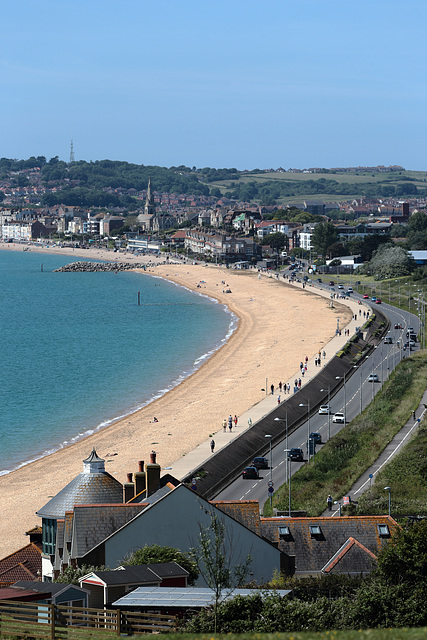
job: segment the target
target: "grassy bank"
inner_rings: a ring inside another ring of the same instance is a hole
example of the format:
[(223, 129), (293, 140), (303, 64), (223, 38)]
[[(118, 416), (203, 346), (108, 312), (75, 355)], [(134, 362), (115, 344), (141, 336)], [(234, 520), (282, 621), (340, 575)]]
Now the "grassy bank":
[[(305, 510), (309, 516), (319, 516), (324, 510), (329, 492), (335, 501), (342, 498), (365, 470), (372, 465), (386, 446), (409, 418), (414, 407), (418, 405), (427, 386), (427, 354), (420, 352), (401, 362), (370, 405), (351, 423), (322, 447), (316, 455), (312, 464), (302, 467), (292, 478), (292, 510)], [(406, 486), (405, 474), (401, 472), (401, 494), (393, 488), (394, 511), (407, 514), (406, 499), (409, 489)], [(279, 487), (274, 496), (273, 507), (286, 511), (288, 507), (288, 484)], [(413, 505), (417, 513), (427, 513), (427, 486), (421, 491), (420, 485), (417, 493), (413, 497)], [(388, 509), (388, 494), (378, 491), (373, 504), (375, 513), (385, 513)], [(422, 458), (419, 462), (418, 474), (421, 478), (425, 468), (427, 476), (427, 464), (423, 467)], [(271, 511), (268, 502), (263, 509), (267, 516)], [(362, 513), (362, 500), (357, 513)]]

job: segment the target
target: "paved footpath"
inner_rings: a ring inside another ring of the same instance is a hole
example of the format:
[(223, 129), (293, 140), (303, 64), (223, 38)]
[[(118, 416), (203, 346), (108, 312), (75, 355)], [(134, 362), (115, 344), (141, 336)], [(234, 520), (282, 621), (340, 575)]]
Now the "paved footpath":
[[(210, 444), (212, 437), (215, 442), (215, 452), (228, 445), (230, 441), (249, 428), (248, 420), (253, 424), (278, 407), (277, 398), (279, 394), (283, 403), (290, 395), (279, 392), (276, 381), (268, 381), (268, 386), (266, 390), (266, 396), (247, 411), (238, 417), (237, 427), (233, 426), (231, 434), (228, 428), (223, 432), (222, 425), (218, 425), (218, 431), (210, 435), (208, 439), (201, 443), (193, 450), (183, 456), (169, 467), (163, 468), (179, 480), (187, 476), (190, 472), (199, 468), (211, 454)], [(332, 301), (347, 306), (352, 312), (352, 318), (346, 326), (340, 325), (341, 335), (337, 335), (326, 345), (322, 345), (322, 363), (321, 367), (315, 366), (314, 362), (315, 356), (308, 361), (306, 374), (302, 377), (299, 370), (283, 383), (290, 384), (290, 394), (293, 393), (294, 382), (295, 378), (301, 378), (303, 386), (315, 377), (321, 370), (343, 347), (358, 328), (367, 320), (363, 318), (363, 311), (372, 312), (368, 305), (359, 305), (357, 301), (349, 298)], [(308, 285), (304, 289), (309, 293), (317, 294), (330, 300), (330, 291)], [(274, 395), (270, 391), (271, 382), (275, 385)], [(302, 289), (302, 283), (294, 283), (291, 285)], [(350, 336), (344, 336), (344, 328), (349, 329)], [(359, 316), (359, 310), (362, 310), (362, 317)], [(323, 359), (323, 351), (327, 353)], [(263, 277), (275, 277), (269, 275)]]
[[(371, 467), (368, 468), (359, 478), (346, 495), (350, 497), (352, 501), (357, 502), (358, 498), (371, 487), (371, 484), (375, 482), (376, 476), (381, 469), (390, 461), (393, 456), (400, 452), (426, 415), (427, 409), (427, 390), (426, 390), (415, 413), (415, 420), (412, 414), (403, 427), (394, 437)], [(323, 512), (322, 516), (328, 516), (332, 517), (339, 516), (339, 504), (334, 504), (332, 512), (327, 509)], [(343, 499), (336, 502), (343, 504)]]

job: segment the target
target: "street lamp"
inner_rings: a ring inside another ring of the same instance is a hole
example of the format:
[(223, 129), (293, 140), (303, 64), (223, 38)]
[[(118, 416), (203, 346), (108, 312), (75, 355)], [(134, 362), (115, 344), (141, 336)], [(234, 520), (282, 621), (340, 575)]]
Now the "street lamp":
[(388, 499), (388, 515), (391, 516), (391, 487), (387, 486), (383, 488), (385, 489), (383, 490), (387, 490), (389, 494)]
[(338, 380), (343, 379), (344, 399), (344, 424), (346, 424), (346, 374), (345, 372), (343, 376), (336, 376), (335, 379)]
[(299, 406), (302, 407), (307, 407), (307, 443), (308, 459), (308, 463), (310, 463), (310, 445), (309, 441), (310, 429), (310, 404), (309, 399), (307, 403), (308, 404), (300, 403)]
[(334, 501), (334, 504), (338, 504), (339, 513), (339, 517), (341, 517), (341, 503), (338, 501)]
[[(264, 437), (269, 438), (270, 454), (270, 480), (271, 484), (270, 487), (273, 488), (273, 481), (272, 474), (273, 470), (272, 451), (272, 435), (268, 434), (267, 433)], [(270, 505), (272, 508), (272, 493), (274, 492), (270, 492)]]
[[(330, 439), (330, 414), (331, 416), (330, 407), (330, 387), (329, 385), (327, 389), (328, 393), (328, 442)], [(320, 391), (323, 392), (327, 390), (322, 388)]]
[(291, 516), (291, 464), (292, 460), (288, 458), (290, 457), (289, 456), (290, 448), (289, 450), (288, 448), (283, 451), (287, 454), (287, 459), (289, 459), (289, 473), (287, 474), (288, 480), (288, 494), (289, 492), (288, 499), (288, 503), (289, 519)]
[[(286, 429), (286, 441), (285, 439), (286, 445), (287, 450), (288, 448), (288, 415), (286, 411), (286, 414), (285, 419), (279, 418), (278, 417), (274, 418), (274, 421), (278, 422), (282, 422), (285, 421)], [(286, 459), (286, 477), (288, 474), (288, 456)]]

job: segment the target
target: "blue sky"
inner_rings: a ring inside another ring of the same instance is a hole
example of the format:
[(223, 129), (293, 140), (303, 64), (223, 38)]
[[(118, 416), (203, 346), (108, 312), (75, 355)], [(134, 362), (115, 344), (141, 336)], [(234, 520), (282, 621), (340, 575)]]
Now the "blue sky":
[(0, 48), (0, 157), (24, 158), (40, 155), (68, 160), (72, 136), (76, 160), (116, 159), (140, 164), (233, 167), (240, 169), (403, 164), (408, 169), (425, 169), (427, 76), (424, 34), (427, 17), (426, 0), (340, 0), (258, 0), (84, 0), (22, 0), (16, 3), (3, 3)]

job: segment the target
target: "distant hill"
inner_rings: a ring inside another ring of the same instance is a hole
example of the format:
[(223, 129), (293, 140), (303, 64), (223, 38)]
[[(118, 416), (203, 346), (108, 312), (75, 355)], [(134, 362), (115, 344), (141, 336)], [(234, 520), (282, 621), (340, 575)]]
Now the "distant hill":
[[(123, 204), (129, 204), (127, 191), (135, 189), (138, 193), (146, 189), (149, 176), (155, 192), (219, 197), (224, 196), (235, 201), (270, 205), (300, 202), (305, 199), (327, 200), (346, 200), (356, 197), (406, 198), (427, 196), (427, 172), (399, 170), (392, 171), (324, 169), (311, 173), (279, 170), (275, 171), (269, 170), (239, 171), (234, 168), (200, 168), (183, 166), (169, 167), (138, 165), (122, 161), (104, 160), (92, 162), (81, 161), (66, 163), (55, 157), (48, 161), (43, 155), (23, 160), (0, 158), (0, 180), (12, 179), (21, 184), (27, 180), (31, 183), (36, 175), (48, 187), (65, 189), (69, 204), (81, 204), (85, 200), (102, 199), (99, 194), (107, 189), (117, 191), (117, 196), (110, 194)], [(44, 204), (53, 204), (51, 194)], [(61, 200), (58, 193), (54, 200)], [(89, 192), (91, 197), (84, 197)]]

